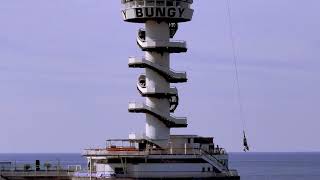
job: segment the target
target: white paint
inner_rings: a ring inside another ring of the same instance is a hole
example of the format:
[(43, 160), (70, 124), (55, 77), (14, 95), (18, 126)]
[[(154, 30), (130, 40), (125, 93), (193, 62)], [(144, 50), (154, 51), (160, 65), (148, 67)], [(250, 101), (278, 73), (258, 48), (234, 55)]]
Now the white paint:
[[(140, 19), (150, 19), (155, 18), (155, 16), (151, 17), (147, 17), (145, 13), (143, 13), (143, 16), (137, 16), (136, 11), (134, 8), (129, 8), (131, 9), (126, 9), (122, 11), (122, 13), (124, 20), (131, 21), (131, 20), (136, 21), (138, 21)], [(179, 13), (176, 13), (175, 16), (171, 17), (167, 16), (169, 15), (164, 16), (164, 18), (171, 19), (180, 19), (184, 21), (190, 21), (192, 18), (194, 10), (190, 8), (185, 7), (187, 8), (184, 8), (184, 11), (182, 15)], [(164, 8), (166, 9), (167, 12), (168, 10), (168, 8)], [(175, 10), (179, 12), (179, 9)], [(181, 15), (181, 17), (179, 16)], [(162, 17), (163, 19), (163, 16)]]
[[(162, 122), (152, 115), (146, 114), (146, 136), (154, 140), (158, 140), (154, 142), (165, 149), (168, 145), (168, 141), (170, 137), (170, 128), (166, 127)], [(164, 22), (159, 23), (155, 21), (147, 21), (145, 26), (146, 32), (146, 41), (161, 41), (168, 42), (170, 38), (169, 34), (169, 30), (168, 23)], [(157, 87), (161, 87), (169, 92), (170, 87), (170, 83), (166, 81), (167, 80), (154, 70), (146, 69), (146, 86), (151, 89)], [(159, 111), (165, 116), (170, 116), (170, 107), (169, 100), (165, 98), (154, 98), (146, 97), (146, 105)], [(169, 69), (170, 57), (168, 53), (161, 54), (156, 52), (145, 52), (145, 59), (153, 63), (158, 64), (164, 67)]]
[[(131, 177), (140, 177), (138, 178), (147, 177), (189, 177), (187, 176), (205, 177), (213, 174), (211, 173), (213, 172), (207, 172), (209, 167), (212, 171), (212, 167), (210, 164), (206, 163), (142, 163), (140, 164), (128, 164), (127, 170), (128, 174), (127, 175)], [(102, 174), (112, 174), (116, 172), (114, 170), (116, 167), (121, 168), (121, 164), (97, 164), (97, 173)], [(203, 167), (205, 170), (205, 172), (202, 171)], [(185, 170), (187, 169), (188, 171)]]

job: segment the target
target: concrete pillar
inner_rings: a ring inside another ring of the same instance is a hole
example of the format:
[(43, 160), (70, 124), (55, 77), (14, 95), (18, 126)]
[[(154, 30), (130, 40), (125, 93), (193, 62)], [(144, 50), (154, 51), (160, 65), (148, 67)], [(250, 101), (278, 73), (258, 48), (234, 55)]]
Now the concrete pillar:
[[(146, 114), (146, 136), (154, 140), (157, 144), (163, 148), (167, 148), (169, 137), (170, 139), (170, 128), (166, 127), (161, 121), (152, 115)], [(146, 33), (146, 41), (159, 41), (168, 42), (170, 38), (169, 34), (169, 30), (168, 23), (164, 22), (159, 23), (155, 21), (147, 21), (145, 25)], [(147, 88), (151, 88), (160, 87), (166, 91), (169, 91), (170, 83), (166, 81), (167, 80), (153, 70), (146, 68), (145, 72), (146, 74), (146, 84)], [(146, 97), (146, 105), (155, 109), (161, 112), (165, 115), (170, 115), (170, 106), (168, 98), (162, 98)], [(150, 61), (163, 66), (169, 68), (170, 62), (170, 55), (166, 52), (162, 53), (154, 52), (146, 52), (145, 55), (146, 60)]]

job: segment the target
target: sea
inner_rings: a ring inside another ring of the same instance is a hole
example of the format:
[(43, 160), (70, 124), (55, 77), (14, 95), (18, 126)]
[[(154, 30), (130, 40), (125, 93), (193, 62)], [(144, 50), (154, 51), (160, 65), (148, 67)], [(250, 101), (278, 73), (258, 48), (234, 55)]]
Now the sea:
[[(229, 165), (231, 169), (237, 169), (241, 177), (241, 180), (320, 180), (320, 153), (230, 153)], [(50, 163), (52, 166), (57, 165), (65, 167), (80, 165), (84, 168), (88, 165), (86, 161), (80, 154), (0, 154), (0, 166), (10, 162), (17, 164), (34, 164), (36, 160), (40, 160), (41, 163)]]

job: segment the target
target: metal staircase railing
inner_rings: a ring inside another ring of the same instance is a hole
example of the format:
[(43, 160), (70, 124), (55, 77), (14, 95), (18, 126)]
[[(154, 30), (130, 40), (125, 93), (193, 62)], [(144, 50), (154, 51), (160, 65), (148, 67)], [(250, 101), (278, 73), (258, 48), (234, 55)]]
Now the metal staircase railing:
[(140, 103), (133, 102), (129, 103), (129, 109), (128, 107), (129, 112), (142, 113), (147, 113), (154, 116), (160, 120), (169, 127), (172, 128), (174, 127), (177, 128), (187, 127), (187, 118), (185, 117), (177, 117), (169, 115), (168, 116), (163, 114), (155, 109), (148, 106), (143, 103)]
[(129, 64), (128, 62), (129, 67), (136, 68), (144, 68), (146, 67), (152, 69), (162, 75), (163, 75), (165, 79), (172, 83), (176, 83), (187, 82), (187, 76), (186, 72), (182, 71), (174, 71), (173, 69), (167, 68), (164, 67), (158, 64), (153, 63), (150, 61), (143, 59), (139, 59), (132, 57), (129, 58)]
[(215, 157), (204, 150), (202, 149), (200, 149), (200, 152), (201, 156), (202, 156), (208, 159), (209, 160), (211, 160), (207, 163), (209, 163), (215, 167), (220, 171), (223, 172), (223, 171), (229, 169), (224, 165)]

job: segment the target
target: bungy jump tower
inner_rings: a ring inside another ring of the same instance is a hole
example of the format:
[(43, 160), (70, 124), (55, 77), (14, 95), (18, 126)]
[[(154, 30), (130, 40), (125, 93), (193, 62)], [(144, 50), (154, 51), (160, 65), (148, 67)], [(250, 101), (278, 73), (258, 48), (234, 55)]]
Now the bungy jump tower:
[(145, 23), (145, 28), (138, 29), (137, 40), (137, 44), (145, 54), (143, 58), (129, 57), (129, 68), (145, 68), (145, 74), (141, 74), (138, 79), (137, 88), (140, 93), (145, 99), (145, 103), (129, 103), (129, 112), (136, 113), (145, 113), (146, 117), (146, 129), (143, 135), (130, 134), (128, 139), (113, 139), (107, 140), (106, 148), (102, 149), (89, 149), (85, 150), (83, 155), (87, 158), (91, 177), (99, 178), (122, 179), (206, 179), (239, 180), (240, 178), (236, 170), (229, 170), (228, 165), (228, 156), (225, 150), (214, 144), (213, 137), (203, 137), (195, 135), (170, 135), (170, 128), (183, 128), (187, 127), (187, 119), (172, 116), (179, 103), (178, 89), (171, 86), (171, 83), (180, 83), (187, 82), (187, 76), (185, 72), (176, 72), (170, 68), (170, 53), (183, 53), (187, 51), (186, 41), (171, 41), (178, 29), (178, 23), (191, 21), (193, 14), (191, 7), (193, 0), (121, 0), (124, 7), (122, 11), (124, 21), (134, 23)]

